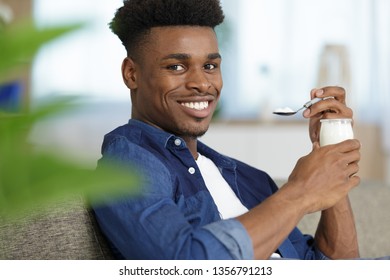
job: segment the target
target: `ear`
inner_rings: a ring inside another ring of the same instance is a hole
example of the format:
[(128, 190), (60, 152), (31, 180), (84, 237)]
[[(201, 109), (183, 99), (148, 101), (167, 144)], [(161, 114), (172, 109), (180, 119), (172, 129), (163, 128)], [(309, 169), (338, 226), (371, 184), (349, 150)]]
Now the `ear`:
[(123, 80), (126, 85), (129, 89), (133, 90), (137, 88), (137, 82), (136, 75), (137, 77), (136, 69), (136, 65), (134, 61), (131, 58), (127, 57), (123, 60), (122, 65), (122, 74)]

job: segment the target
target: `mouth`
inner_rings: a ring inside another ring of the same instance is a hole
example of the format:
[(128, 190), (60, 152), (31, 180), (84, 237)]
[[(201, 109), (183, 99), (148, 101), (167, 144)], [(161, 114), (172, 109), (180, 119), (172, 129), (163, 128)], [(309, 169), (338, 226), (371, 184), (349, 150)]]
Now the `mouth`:
[(210, 105), (214, 102), (211, 100), (206, 100), (202, 99), (204, 100), (194, 101), (196, 100), (188, 101), (183, 101), (179, 102), (180, 106), (185, 114), (193, 118), (198, 119), (203, 119), (207, 118), (212, 114), (213, 108), (214, 107)]
[(209, 101), (202, 101), (200, 102), (185, 102), (179, 103), (183, 106), (187, 108), (199, 111), (207, 109), (209, 106)]

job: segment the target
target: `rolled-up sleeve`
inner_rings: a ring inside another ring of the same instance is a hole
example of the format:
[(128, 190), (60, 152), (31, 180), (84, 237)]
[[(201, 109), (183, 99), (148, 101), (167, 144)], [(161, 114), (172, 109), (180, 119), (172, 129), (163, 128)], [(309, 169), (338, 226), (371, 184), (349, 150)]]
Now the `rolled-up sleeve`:
[(254, 255), (252, 243), (245, 229), (241, 223), (234, 219), (229, 219), (220, 222), (216, 222), (208, 225), (204, 227), (204, 228), (212, 233), (219, 241), (225, 245), (233, 259), (241, 259), (246, 260), (254, 258)]

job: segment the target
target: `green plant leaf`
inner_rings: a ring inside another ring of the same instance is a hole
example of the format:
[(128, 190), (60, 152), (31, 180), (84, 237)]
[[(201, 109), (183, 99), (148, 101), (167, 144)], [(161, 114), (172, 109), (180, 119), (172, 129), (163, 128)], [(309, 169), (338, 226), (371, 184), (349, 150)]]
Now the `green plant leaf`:
[(141, 184), (140, 178), (132, 171), (121, 166), (107, 165), (96, 170), (89, 170), (81, 167), (74, 163), (62, 160), (54, 155), (46, 154), (34, 154), (30, 155), (23, 155), (10, 159), (8, 156), (6, 164), (2, 164), (2, 173), (0, 179), (0, 215), (10, 217), (15, 216), (29, 209), (33, 209), (37, 206), (42, 207), (51, 205), (53, 201), (70, 198), (76, 195), (81, 195), (97, 203), (101, 200), (135, 194), (138, 186)]
[(9, 26), (5, 28), (0, 28), (0, 77), (11, 70), (26, 63), (30, 62), (36, 53), (42, 45), (67, 33), (81, 28), (83, 24), (78, 24), (56, 27), (51, 27), (39, 29), (30, 21), (24, 21), (24, 22)]
[(36, 206), (43, 207), (52, 203), (57, 200), (69, 198), (75, 195), (82, 195), (96, 202), (111, 196), (115, 197), (134, 194), (140, 185), (142, 180), (133, 169), (117, 164), (106, 164), (95, 170), (87, 170), (76, 161), (65, 160), (57, 154), (37, 152), (26, 141), (32, 127), (41, 120), (55, 116), (60, 112), (74, 108), (75, 97), (65, 97), (48, 101), (29, 113), (23, 114), (0, 113), (0, 215), (11, 217)]
[[(87, 170), (76, 161), (65, 160), (57, 154), (46, 152), (36, 152), (27, 140), (32, 128), (42, 120), (54, 117), (61, 113), (74, 108), (77, 100), (73, 97), (63, 97), (56, 99), (52, 99), (32, 110), (26, 110), (26, 112), (12, 113), (0, 111), (0, 216), (11, 218), (30, 210), (43, 209), (59, 200), (71, 198), (77, 195), (81, 195), (96, 202), (114, 197), (134, 194), (142, 182), (140, 176), (131, 168), (117, 164), (106, 164), (95, 170)], [(67, 26), (38, 29), (29, 21), (11, 26), (0, 28), (0, 81), (18, 67), (31, 61), (38, 50), (42, 45), (69, 32), (79, 29), (83, 25), (77, 24)]]

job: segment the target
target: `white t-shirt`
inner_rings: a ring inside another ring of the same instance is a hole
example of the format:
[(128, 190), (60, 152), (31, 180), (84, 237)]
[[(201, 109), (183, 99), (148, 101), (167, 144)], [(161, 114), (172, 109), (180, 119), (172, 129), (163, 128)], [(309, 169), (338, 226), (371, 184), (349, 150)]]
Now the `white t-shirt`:
[[(223, 219), (233, 218), (238, 216), (247, 212), (248, 210), (241, 202), (221, 174), (214, 162), (208, 158), (198, 153), (198, 158), (196, 161), (206, 185), (217, 206), (220, 216)], [(273, 253), (271, 258), (280, 258), (281, 256), (277, 253)]]
[(248, 210), (241, 202), (228, 184), (223, 177), (215, 164), (208, 158), (198, 153), (198, 158), (196, 161), (206, 185), (217, 206), (220, 215), (222, 219), (226, 219), (236, 217), (247, 212)]

